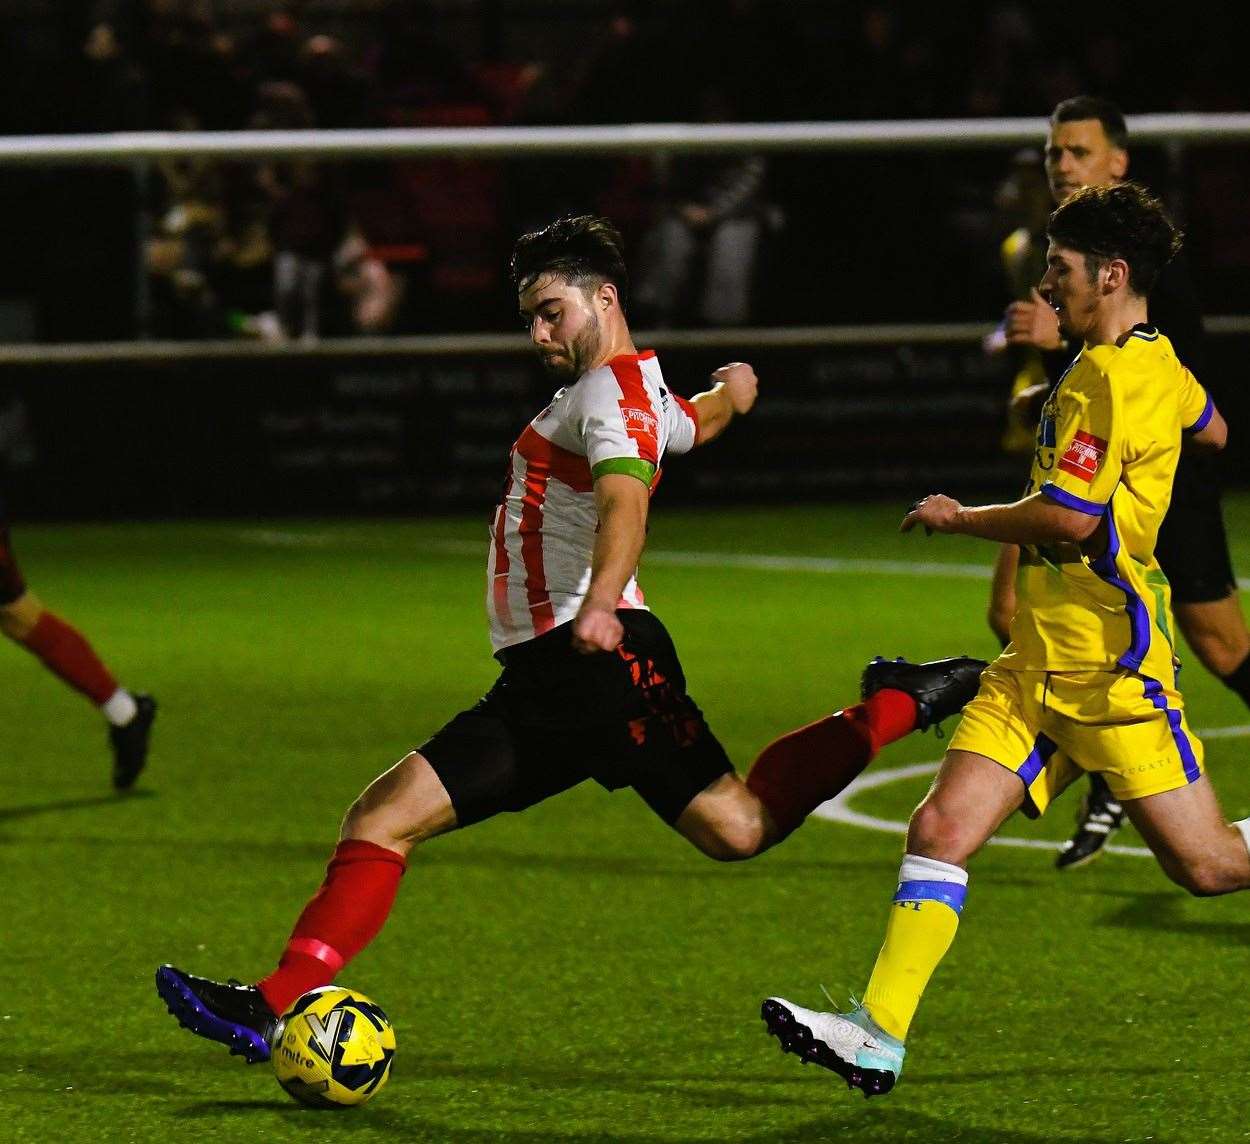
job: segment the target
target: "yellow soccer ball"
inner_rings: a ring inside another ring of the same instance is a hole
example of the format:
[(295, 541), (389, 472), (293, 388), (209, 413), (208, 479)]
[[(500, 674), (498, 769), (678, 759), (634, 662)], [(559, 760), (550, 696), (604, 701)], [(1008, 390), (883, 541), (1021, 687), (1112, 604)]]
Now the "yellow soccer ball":
[(336, 986), (326, 986), (303, 994), (281, 1018), (273, 1037), (271, 1059), (279, 1083), (294, 1099), (317, 1108), (339, 1108), (359, 1105), (371, 1099), (387, 1083), (396, 1046), (395, 1032), (382, 1009), (362, 994)]

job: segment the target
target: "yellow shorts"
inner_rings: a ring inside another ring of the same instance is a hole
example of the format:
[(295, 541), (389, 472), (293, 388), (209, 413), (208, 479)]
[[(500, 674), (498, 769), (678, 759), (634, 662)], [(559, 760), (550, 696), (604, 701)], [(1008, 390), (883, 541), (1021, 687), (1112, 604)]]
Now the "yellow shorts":
[(971, 751), (989, 758), (1017, 774), (1026, 786), (1025, 814), (1036, 818), (1082, 770), (1102, 773), (1117, 800), (1140, 798), (1180, 788), (1196, 780), (1203, 772), (1203, 748), (1185, 722), (1183, 700), (1172, 679), (1160, 681), (1129, 671), (1057, 673), (1042, 671), (1012, 671), (993, 664), (982, 673), (979, 692), (964, 710), (963, 718), (950, 741), (950, 750)]

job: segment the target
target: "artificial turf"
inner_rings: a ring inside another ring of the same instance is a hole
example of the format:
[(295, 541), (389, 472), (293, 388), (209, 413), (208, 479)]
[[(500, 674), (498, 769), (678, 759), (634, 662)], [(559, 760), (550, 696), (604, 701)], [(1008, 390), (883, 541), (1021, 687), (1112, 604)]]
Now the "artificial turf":
[[(32, 588), (85, 632), (129, 686), (152, 690), (162, 703), (151, 764), (133, 797), (113, 797), (100, 717), (10, 644), (0, 645), (0, 971), (0, 1137), (16, 1140), (361, 1140), (591, 1142), (780, 1141), (971, 1141), (1016, 1144), (1234, 1140), (1250, 1136), (1238, 1094), (1247, 1047), (1245, 990), (1250, 897), (1192, 901), (1142, 858), (1116, 855), (1060, 876), (1040, 851), (991, 847), (976, 859), (961, 934), (921, 1006), (902, 1083), (888, 1098), (867, 1103), (831, 1075), (779, 1054), (757, 1018), (760, 999), (775, 992), (812, 1006), (862, 988), (879, 942), (901, 850), (899, 835), (813, 820), (778, 849), (749, 864), (714, 865), (658, 822), (634, 795), (586, 785), (539, 807), (434, 841), (414, 857), (387, 929), (342, 976), (389, 1011), (400, 1042), (391, 1084), (366, 1108), (343, 1114), (314, 1113), (290, 1102), (264, 1066), (249, 1068), (179, 1029), (155, 996), (151, 974), (165, 960), (208, 975), (253, 978), (269, 968), (334, 844), (339, 815), (361, 786), (487, 688), (493, 677), (482, 611), (484, 523), (446, 519), (416, 522), (245, 522), (19, 527), (13, 537)], [(660, 502), (642, 578), (650, 601), (674, 634), (693, 692), (741, 769), (771, 736), (854, 698), (860, 667), (873, 654), (993, 654), (983, 617), (987, 585), (961, 566), (990, 560), (988, 545), (896, 535), (893, 505), (682, 514)], [(1194, 662), (1181, 677), (1196, 729), (1248, 724), (1245, 708)], [(1232, 817), (1250, 814), (1245, 738), (1210, 739), (1210, 769)], [(743, 554), (958, 564), (950, 577), (829, 565), (753, 568)], [(854, 808), (900, 822), (925, 788), (920, 777), (865, 792)], [(1074, 800), (1065, 797), (1040, 824), (1010, 823), (1010, 834), (1060, 840), (1069, 830)], [(876, 768), (938, 758), (942, 745), (928, 734), (892, 746)], [(1237, 564), (1250, 570), (1250, 498), (1228, 503)]]

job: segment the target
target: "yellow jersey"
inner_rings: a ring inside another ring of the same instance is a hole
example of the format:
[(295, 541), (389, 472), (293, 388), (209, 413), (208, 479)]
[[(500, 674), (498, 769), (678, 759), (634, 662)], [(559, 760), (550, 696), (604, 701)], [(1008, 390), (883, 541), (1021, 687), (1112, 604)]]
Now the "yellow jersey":
[(1204, 389), (1179, 361), (1168, 339), (1151, 327), (1138, 324), (1118, 344), (1085, 347), (1047, 399), (1037, 431), (1033, 465), (1025, 496), (1038, 492), (1058, 504), (1101, 519), (1087, 542), (1023, 546), (1017, 581), (1017, 611), (1010, 628), (1011, 641), (998, 663), (1012, 670), (1078, 671), (1127, 669), (1155, 679), (1172, 679), (1174, 659), (1169, 585), (1153, 553), (1159, 528), (1167, 511), (1184, 432), (1197, 432), (1209, 422), (1214, 406)]

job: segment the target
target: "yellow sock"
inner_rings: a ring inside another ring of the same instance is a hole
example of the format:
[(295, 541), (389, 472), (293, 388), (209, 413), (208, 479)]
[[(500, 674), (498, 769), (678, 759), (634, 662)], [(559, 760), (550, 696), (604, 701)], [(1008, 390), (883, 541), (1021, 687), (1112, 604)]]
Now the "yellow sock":
[(954, 939), (966, 891), (967, 872), (953, 865), (907, 854), (900, 871), (900, 879), (881, 948), (864, 997), (864, 1004), (873, 1020), (890, 1035), (904, 1041), (925, 986)]

